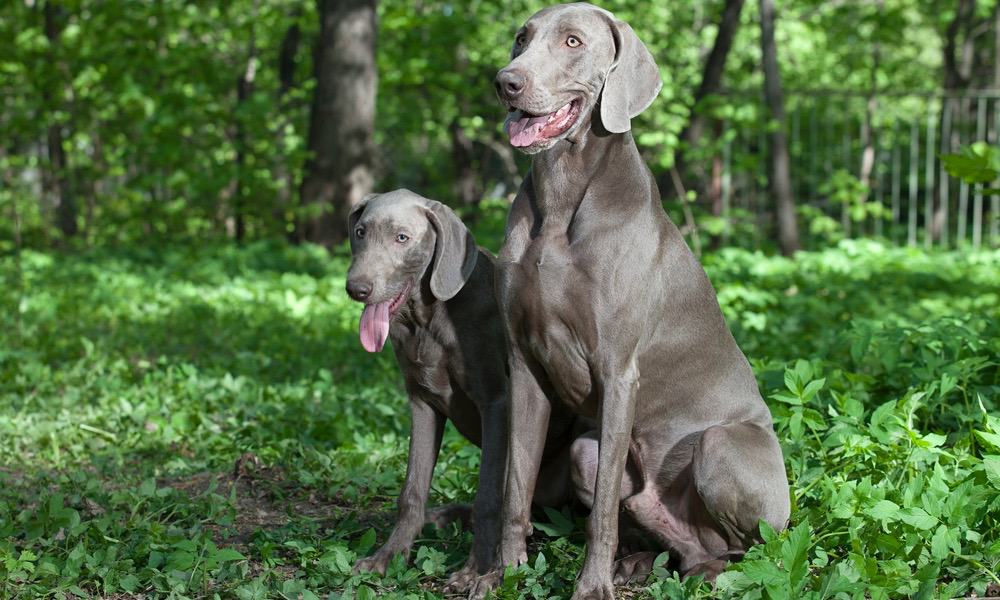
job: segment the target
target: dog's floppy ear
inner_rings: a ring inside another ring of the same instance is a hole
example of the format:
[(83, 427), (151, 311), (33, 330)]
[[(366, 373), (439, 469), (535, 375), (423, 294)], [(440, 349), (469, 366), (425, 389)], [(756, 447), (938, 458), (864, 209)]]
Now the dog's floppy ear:
[(452, 210), (441, 203), (433, 200), (426, 200), (427, 218), (435, 231), (436, 238), (430, 283), (431, 292), (438, 300), (445, 301), (450, 299), (458, 293), (472, 274), (478, 257), (478, 251), (472, 234)]
[(364, 196), (361, 201), (356, 204), (350, 211), (348, 219), (348, 235), (349, 239), (353, 240), (353, 233), (358, 221), (363, 213), (368, 202), (380, 194), (375, 193), (369, 193)]
[(614, 62), (605, 81), (601, 97), (600, 116), (604, 128), (611, 133), (622, 133), (630, 130), (630, 120), (645, 110), (656, 98), (662, 86), (659, 70), (652, 55), (628, 24), (603, 11), (602, 12), (610, 24), (616, 51)]

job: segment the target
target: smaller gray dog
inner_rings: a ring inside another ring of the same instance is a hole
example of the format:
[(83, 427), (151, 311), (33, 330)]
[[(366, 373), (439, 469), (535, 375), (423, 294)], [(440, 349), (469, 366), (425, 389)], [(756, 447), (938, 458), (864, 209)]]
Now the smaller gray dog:
[[(386, 542), (373, 556), (359, 560), (354, 569), (383, 573), (394, 555), (406, 555), (425, 522), (441, 523), (464, 510), (446, 510), (424, 515), (429, 488), (447, 418), (462, 435), (483, 449), (478, 488), (472, 511), (474, 541), (468, 563), (450, 578), (446, 590), (465, 591), (477, 576), (495, 563), (493, 555), (499, 542), (499, 523), (507, 438), (507, 401), (506, 349), (494, 289), (494, 259), (487, 251), (477, 248), (472, 235), (450, 208), (404, 189), (367, 196), (349, 215), (352, 258), (346, 285), (349, 296), (365, 304), (360, 323), (360, 341), (368, 352), (379, 352), (390, 337), (410, 400), (412, 431), (405, 483), (398, 500), (398, 523)], [(554, 506), (566, 502), (573, 492), (569, 474), (569, 448), (579, 429), (562, 422), (549, 431), (541, 480), (545, 482), (534, 494), (535, 502)]]

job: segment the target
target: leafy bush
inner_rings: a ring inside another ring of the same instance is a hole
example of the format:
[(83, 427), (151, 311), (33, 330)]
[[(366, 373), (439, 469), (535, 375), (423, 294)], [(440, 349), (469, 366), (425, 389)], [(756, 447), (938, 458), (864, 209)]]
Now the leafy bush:
[[(342, 293), (346, 256), (264, 242), (244, 248), (198, 247), (91, 252), (72, 256), (32, 252), (0, 259), (0, 414), (0, 597), (171, 594), (177, 597), (264, 597), (434, 598), (446, 575), (464, 560), (470, 537), (456, 528), (427, 530), (412, 553), (412, 567), (396, 560), (385, 577), (350, 574), (353, 561), (386, 538), (406, 462), (407, 412), (398, 374), (390, 354), (366, 355), (355, 338), (358, 308)], [(847, 240), (836, 248), (787, 260), (730, 248), (704, 258), (731, 327), (754, 366), (783, 446), (794, 498), (791, 528), (779, 534), (762, 529), (764, 542), (720, 577), (716, 589), (697, 580), (681, 581), (662, 556), (649, 583), (633, 590), (659, 597), (944, 598), (998, 590), (1000, 503), (1000, 252), (934, 253)], [(510, 573), (500, 597), (568, 597), (583, 554), (583, 514), (550, 511), (539, 515), (530, 564)], [(469, 501), (474, 493), (479, 453), (449, 428), (434, 481), (432, 503)]]

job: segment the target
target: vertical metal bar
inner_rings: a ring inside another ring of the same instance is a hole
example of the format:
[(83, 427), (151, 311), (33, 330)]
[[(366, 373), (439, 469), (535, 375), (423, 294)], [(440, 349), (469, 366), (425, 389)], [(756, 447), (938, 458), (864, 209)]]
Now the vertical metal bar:
[(793, 111), (791, 117), (791, 133), (790, 150), (792, 167), (791, 171), (792, 187), (795, 192), (796, 198), (801, 198), (802, 184), (799, 168), (802, 156), (800, 134), (800, 115), (801, 97), (796, 97)]
[(911, 150), (909, 166), (909, 191), (908, 214), (908, 223), (907, 244), (915, 247), (917, 239), (917, 211), (918, 193), (919, 143), (920, 130), (918, 120), (911, 121), (911, 133), (910, 142)]
[(931, 248), (933, 244), (931, 226), (933, 218), (934, 190), (936, 133), (936, 125), (933, 98), (929, 98), (927, 110), (927, 139), (925, 157), (925, 199), (924, 222), (924, 248)]
[[(764, 214), (770, 211), (773, 204), (773, 200), (768, 178), (767, 183), (763, 182), (758, 182), (757, 188), (759, 192), (755, 197), (754, 213), (756, 224), (755, 231), (760, 232), (764, 230), (765, 221)], [(770, 169), (769, 154), (769, 137), (765, 128), (758, 129), (758, 141), (757, 146), (761, 164), (765, 165), (767, 169)], [(763, 236), (757, 234), (757, 247), (760, 247)], [(784, 123), (778, 123), (777, 126), (784, 127)]]
[[(845, 95), (845, 103), (843, 117), (842, 130), (843, 171), (849, 174), (852, 173), (851, 162), (851, 146), (850, 133), (851, 129), (850, 108), (850, 97)], [(852, 224), (850, 210), (850, 203), (854, 200), (849, 198), (848, 203), (841, 205), (841, 223), (846, 237), (850, 238), (852, 235)]]
[[(951, 182), (942, 162), (938, 173), (940, 192), (940, 212), (941, 216), (940, 231), (940, 244), (947, 249), (949, 243), (949, 221), (950, 187)], [(950, 152), (952, 141), (952, 116), (956, 99), (949, 97), (943, 100), (942, 111), (943, 111), (940, 149), (942, 154)], [(932, 229), (937, 225), (933, 222)]]
[[(824, 184), (830, 180), (833, 169), (832, 158), (833, 152), (834, 136), (833, 129), (830, 122), (829, 97), (823, 97), (822, 106), (821, 121), (824, 125), (821, 132), (820, 142), (823, 153), (822, 178), (819, 184)], [(826, 213), (831, 215), (833, 207), (830, 205), (829, 198), (825, 198)]]
[(819, 143), (817, 127), (817, 106), (818, 102), (815, 96), (810, 96), (809, 117), (809, 138), (810, 142), (808, 151), (809, 159), (809, 175), (807, 183), (807, 198), (813, 198), (812, 192), (817, 189), (818, 185), (817, 176), (817, 157), (819, 154)]
[(875, 136), (875, 124), (873, 119), (871, 125), (871, 129), (870, 134), (876, 145), (876, 154), (872, 170), (872, 175), (873, 187), (875, 191), (875, 200), (880, 210), (878, 214), (873, 217), (873, 235), (878, 238), (882, 237), (883, 233), (884, 217), (880, 211), (884, 206), (884, 198), (885, 194), (884, 183), (884, 169), (881, 168), (887, 156), (887, 151), (885, 145), (885, 140), (883, 135)]
[(900, 197), (901, 187), (900, 183), (901, 169), (901, 159), (899, 129), (899, 122), (895, 121), (893, 125), (892, 150), (891, 183), (891, 208), (890, 235), (894, 243), (897, 239), (897, 227), (900, 217)]
[(721, 192), (722, 214), (724, 220), (724, 224), (722, 238), (723, 245), (728, 245), (729, 237), (729, 231), (732, 225), (730, 210), (731, 186), (731, 153), (732, 151), (731, 142), (727, 136), (723, 149), (723, 169), (721, 185)]
[[(959, 183), (959, 192), (957, 222), (956, 237), (956, 246), (960, 247), (965, 245), (968, 221), (967, 219), (969, 194), (969, 186), (964, 180)], [(970, 98), (964, 98), (960, 112), (964, 120), (968, 115), (971, 107)], [(979, 105), (982, 104), (983, 99), (981, 96), (977, 98), (977, 114), (979, 111)], [(963, 142), (961, 133), (958, 140), (960, 148)], [(962, 130), (967, 132), (967, 127), (963, 127)], [(967, 126), (969, 123), (962, 123)]]
[[(1000, 195), (994, 192), (991, 196), (990, 225), (990, 244), (994, 247), (1000, 245)], [(1000, 128), (1000, 98), (994, 99), (993, 126), (987, 133), (988, 140), (991, 145), (996, 147), (998, 139), (998, 128)], [(995, 180), (991, 186), (994, 189), (1000, 188), (1000, 180)]]
[[(982, 239), (983, 191), (983, 184), (976, 184), (973, 202), (972, 243), (973, 250), (980, 248)], [(986, 130), (987, 106), (988, 98), (980, 97), (977, 103), (977, 118), (976, 141), (981, 141), (985, 140)]]
[[(876, 188), (877, 179), (878, 149), (876, 145), (876, 139), (874, 131), (874, 118), (871, 124), (872, 129), (869, 133), (869, 142), (873, 147), (874, 152), (873, 161), (869, 175), (868, 182), (869, 190), (866, 198), (866, 202), (871, 200)], [(862, 116), (858, 123), (858, 140), (859, 154), (863, 155), (864, 149), (864, 136), (865, 122), (867, 118), (867, 105), (864, 109), (866, 114)], [(858, 222), (857, 235), (864, 238), (866, 234), (867, 215), (867, 211), (865, 211), (865, 215), (862, 220)], [(863, 160), (856, 160), (854, 164), (860, 164)], [(859, 168), (859, 177), (862, 174)]]

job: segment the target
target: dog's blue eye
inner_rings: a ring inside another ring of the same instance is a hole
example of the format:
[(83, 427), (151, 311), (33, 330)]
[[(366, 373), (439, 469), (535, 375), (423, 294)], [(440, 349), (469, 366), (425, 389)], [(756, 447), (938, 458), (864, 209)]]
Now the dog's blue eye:
[(404, 243), (408, 241), (409, 237), (405, 234), (399, 233), (396, 237), (396, 241), (400, 243)]
[(567, 38), (566, 43), (569, 47), (577, 47), (582, 44), (581, 40), (575, 36), (572, 35)]
[(358, 227), (355, 231), (355, 233), (356, 237), (360, 239), (365, 237), (365, 229), (362, 227)]
[(515, 42), (517, 46), (523, 46), (526, 41), (526, 36), (522, 34), (522, 35), (517, 36)]

